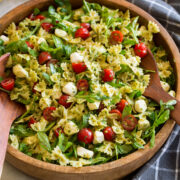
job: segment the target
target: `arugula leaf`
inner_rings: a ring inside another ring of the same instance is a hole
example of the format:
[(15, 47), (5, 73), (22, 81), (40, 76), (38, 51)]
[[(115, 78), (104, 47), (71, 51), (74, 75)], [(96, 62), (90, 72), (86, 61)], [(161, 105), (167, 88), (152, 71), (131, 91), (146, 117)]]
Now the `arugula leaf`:
[(120, 53), (121, 55), (125, 55), (126, 54), (126, 50), (122, 50)]
[(43, 72), (42, 75), (44, 79), (45, 79), (48, 84), (48, 85), (52, 85), (53, 83), (50, 78), (50, 77), (47, 73)]
[(34, 57), (38, 57), (38, 52), (36, 50), (28, 48), (28, 51), (30, 55)]
[(154, 146), (155, 142), (155, 127), (153, 128), (152, 129), (150, 143), (150, 148), (152, 148)]
[(68, 0), (55, 0), (55, 1), (58, 5), (59, 6), (61, 7), (61, 12), (67, 13), (65, 14), (71, 13), (72, 10), (70, 1)]
[(0, 90), (9, 94), (10, 94), (10, 91), (6, 90), (5, 89), (0, 87)]
[(56, 70), (53, 64), (51, 62), (50, 66), (50, 70), (52, 74), (56, 73)]
[(20, 143), (19, 148), (19, 150), (29, 156), (32, 156), (32, 152), (30, 152), (30, 148), (27, 144), (23, 143)]
[(105, 157), (95, 157), (97, 158), (93, 158), (91, 161), (91, 165), (99, 164), (104, 163), (109, 160)]
[(110, 103), (110, 105), (114, 105), (118, 103), (119, 102), (121, 98), (121, 94), (120, 93), (117, 95), (112, 97), (112, 99)]
[(118, 81), (114, 82), (106, 82), (113, 87), (118, 88), (125, 86), (126, 84), (119, 81), (117, 82)]
[(116, 144), (117, 148), (118, 154), (127, 154), (133, 150), (133, 147), (130, 145), (126, 144), (122, 145)]
[(122, 44), (125, 45), (131, 45), (132, 46), (136, 44), (136, 41), (133, 39), (125, 39)]
[(131, 99), (135, 99), (141, 96), (142, 95), (141, 91), (137, 90), (134, 90), (133, 92), (129, 94), (129, 96)]
[(36, 15), (40, 14), (40, 10), (37, 8), (35, 8), (33, 14), (33, 15), (37, 16)]
[(3, 80), (3, 77), (0, 77), (0, 84)]
[(90, 116), (90, 114), (87, 114), (83, 115), (83, 121), (80, 129), (85, 128), (83, 127), (87, 127), (89, 118)]
[(58, 145), (62, 152), (64, 152), (72, 146), (73, 146), (73, 143), (67, 140), (69, 139), (66, 137), (65, 136), (63, 133), (60, 133), (58, 139)]
[(54, 7), (53, 6), (49, 6), (48, 10), (48, 14), (51, 18), (55, 18), (55, 20), (61, 20), (61, 15), (57, 13)]
[(58, 48), (62, 48), (61, 49), (63, 48), (63, 44), (62, 40), (58, 37), (54, 35), (52, 37), (55, 45), (57, 49)]
[(13, 128), (11, 128), (11, 133), (12, 133), (20, 137), (26, 137), (34, 135), (36, 133), (31, 129), (26, 127), (28, 126), (20, 124), (18, 125)]
[(55, 122), (50, 123), (45, 129), (44, 132), (46, 132), (50, 130), (55, 124)]
[(121, 66), (120, 64), (121, 68), (117, 73), (116, 71), (116, 75), (117, 75), (127, 72), (133, 72), (131, 68), (126, 64), (121, 64)]
[(0, 37), (0, 46), (3, 46), (4, 42)]
[(92, 103), (96, 101), (100, 101), (105, 100), (110, 98), (106, 96), (101, 96), (100, 93), (96, 94), (92, 93), (87, 94), (86, 95), (84, 91), (82, 91), (78, 93), (75, 97), (77, 98), (86, 99), (87, 102)]
[(48, 137), (45, 132), (37, 132), (37, 134), (40, 144), (41, 147), (50, 152), (51, 152), (51, 145), (50, 145)]
[(123, 118), (128, 115), (132, 114), (132, 109), (131, 105), (126, 105), (123, 110), (122, 114), (122, 118)]
[(100, 13), (102, 9), (101, 5), (100, 5), (96, 3), (88, 3), (87, 1), (83, 0), (83, 9), (85, 13), (89, 13), (91, 9), (92, 9)]
[(135, 19), (131, 22), (133, 23), (131, 23), (126, 27), (132, 34), (132, 36), (134, 40), (136, 43), (137, 45), (139, 42), (139, 41), (137, 37), (138, 33), (137, 34), (138, 28), (137, 22), (139, 18), (140, 17), (135, 17), (137, 18), (133, 18)]

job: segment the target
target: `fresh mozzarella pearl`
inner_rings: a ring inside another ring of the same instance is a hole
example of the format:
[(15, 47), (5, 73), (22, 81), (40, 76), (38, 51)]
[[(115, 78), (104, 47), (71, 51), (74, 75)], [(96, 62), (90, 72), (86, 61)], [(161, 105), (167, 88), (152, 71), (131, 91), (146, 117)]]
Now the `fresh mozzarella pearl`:
[(89, 103), (88, 101), (87, 105), (90, 110), (95, 110), (99, 109), (100, 103), (101, 102), (97, 101), (93, 103)]
[(160, 81), (161, 83), (162, 88), (167, 92), (168, 92), (170, 88), (169, 84), (163, 81)]
[(67, 36), (67, 32), (60, 29), (55, 29), (55, 35), (59, 37), (63, 37)]
[(70, 57), (71, 63), (78, 63), (83, 61), (83, 55), (82, 57), (79, 53), (75, 52), (71, 54)]
[(77, 92), (77, 88), (73, 82), (71, 82), (67, 83), (63, 88), (62, 91), (66, 94), (71, 95), (69, 96), (74, 96)]
[(94, 153), (94, 152), (79, 146), (77, 148), (77, 155), (81, 157), (89, 159), (93, 157)]
[(15, 65), (13, 68), (13, 73), (17, 76), (15, 77), (24, 78), (29, 76), (27, 71), (19, 64)]
[(77, 126), (74, 122), (70, 121), (66, 123), (64, 129), (64, 133), (68, 135), (72, 135), (78, 132), (79, 130)]
[(98, 144), (103, 142), (104, 140), (104, 136), (103, 132), (99, 131), (95, 131), (94, 135), (93, 144)]
[(46, 42), (46, 40), (45, 39), (41, 37), (40, 39), (39, 37), (38, 44), (44, 43), (42, 42)]
[(9, 42), (9, 38), (7, 36), (3, 35), (1, 35), (0, 38), (1, 39), (5, 42), (3, 43), (6, 44)]
[(144, 119), (140, 119), (138, 122), (138, 128), (139, 130), (143, 130), (143, 131), (147, 129), (149, 126), (150, 128), (150, 122), (148, 120)]
[(140, 113), (145, 112), (147, 108), (146, 102), (143, 100), (137, 100), (135, 103), (135, 110)]

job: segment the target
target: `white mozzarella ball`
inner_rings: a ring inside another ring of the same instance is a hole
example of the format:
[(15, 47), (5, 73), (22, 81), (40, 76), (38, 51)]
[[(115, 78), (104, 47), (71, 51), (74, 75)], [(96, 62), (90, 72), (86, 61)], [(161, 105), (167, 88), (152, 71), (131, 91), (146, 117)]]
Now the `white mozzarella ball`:
[(5, 42), (3, 43), (6, 44), (9, 42), (9, 38), (7, 36), (3, 35), (1, 35), (0, 38), (1, 39)]
[(101, 102), (97, 101), (93, 103), (89, 103), (88, 101), (87, 105), (90, 110), (95, 110), (99, 109), (100, 103)]
[(66, 123), (64, 127), (64, 133), (68, 135), (72, 135), (78, 133), (79, 131), (78, 127), (77, 126), (74, 122), (70, 121)]
[(94, 135), (93, 144), (98, 144), (103, 142), (104, 140), (104, 136), (103, 132), (99, 131), (95, 131)]
[(55, 35), (59, 37), (66, 37), (67, 36), (67, 32), (60, 29), (55, 29)]
[(77, 89), (76, 85), (72, 82), (68, 82), (63, 88), (62, 90), (64, 93), (69, 95), (72, 96), (76, 95), (77, 91)]
[(79, 146), (77, 148), (77, 155), (81, 157), (89, 159), (93, 157), (94, 153), (94, 152)]
[(83, 62), (83, 55), (82, 57), (79, 53), (75, 52), (71, 54), (70, 57), (71, 63), (76, 63)]
[(147, 108), (146, 102), (143, 100), (137, 100), (135, 103), (135, 110), (140, 113), (145, 112)]
[(39, 37), (38, 44), (44, 43), (42, 42), (46, 42), (46, 40), (45, 39), (41, 37), (40, 39)]
[(15, 65), (13, 68), (13, 72), (16, 76), (17, 77), (21, 78), (25, 78), (29, 76), (27, 71), (19, 64)]
[(173, 97), (175, 97), (176, 93), (175, 95), (175, 91), (172, 90), (167, 93)]
[(170, 88), (169, 84), (163, 81), (160, 81), (161, 83), (162, 88), (167, 92), (168, 92)]
[(140, 119), (138, 122), (138, 130), (141, 130), (145, 131), (146, 129), (150, 127), (150, 122), (148, 120), (144, 119)]

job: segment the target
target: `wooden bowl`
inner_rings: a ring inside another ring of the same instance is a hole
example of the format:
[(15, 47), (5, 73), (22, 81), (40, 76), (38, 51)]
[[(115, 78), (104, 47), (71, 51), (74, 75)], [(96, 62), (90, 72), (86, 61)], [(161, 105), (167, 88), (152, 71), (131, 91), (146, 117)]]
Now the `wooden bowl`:
[[(30, 157), (26, 155), (15, 149), (9, 145), (8, 146), (6, 159), (10, 163), (27, 174), (36, 178), (41, 179), (52, 180), (65, 179), (71, 180), (69, 179), (91, 179), (95, 178), (100, 180), (101, 179), (115, 179), (123, 177), (134, 171), (148, 161), (160, 148), (164, 143), (170, 134), (175, 124), (174, 120), (168, 120), (158, 133), (156, 136), (156, 143), (154, 147), (150, 150), (148, 143), (143, 150), (139, 150), (127, 156), (115, 161), (100, 165), (77, 168), (71, 167), (65, 167), (44, 162)], [(169, 55), (169, 59), (172, 60), (171, 63), (173, 65), (176, 76), (176, 89), (177, 97), (180, 101), (180, 55), (178, 50), (174, 42), (170, 36), (164, 28), (152, 17), (147, 13), (141, 9), (132, 4), (125, 1), (119, 0), (93, 0), (90, 2), (97, 2), (103, 5), (107, 6), (111, 8), (118, 8), (123, 11), (129, 9), (132, 15), (140, 15), (140, 23), (146, 25), (149, 20), (153, 21), (159, 25), (160, 29), (160, 33), (155, 36), (155, 41), (157, 45), (161, 45), (165, 48)], [(18, 7), (11, 11), (0, 19), (0, 35), (10, 23), (14, 21), (16, 23), (20, 21), (32, 12), (35, 7), (41, 9), (45, 9), (49, 5), (53, 3), (53, 0), (32, 0)], [(80, 7), (82, 4), (82, 0), (72, 1), (73, 8)], [(0, 115), (2, 111), (6, 111), (6, 109), (0, 109)]]

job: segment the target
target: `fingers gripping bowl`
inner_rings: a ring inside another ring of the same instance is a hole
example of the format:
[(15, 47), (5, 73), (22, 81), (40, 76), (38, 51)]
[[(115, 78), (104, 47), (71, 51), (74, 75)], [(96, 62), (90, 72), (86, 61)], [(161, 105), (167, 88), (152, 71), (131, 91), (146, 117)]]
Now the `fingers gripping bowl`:
[[(101, 177), (102, 172), (106, 178), (115, 177), (113, 178), (121, 177), (125, 175), (131, 171), (129, 169), (133, 170), (141, 165), (151, 157), (164, 142), (168, 135), (169, 130), (169, 134), (174, 124), (170, 119), (163, 127), (157, 135), (156, 138), (156, 144), (153, 149), (149, 149), (146, 145), (144, 150), (139, 150), (127, 156), (116, 161), (111, 162), (103, 165), (87, 167), (79, 168), (77, 169), (69, 167), (64, 167), (50, 164), (39, 161), (26, 156), (9, 146), (8, 149), (9, 154), (8, 155), (9, 159), (12, 163), (16, 159), (17, 164), (19, 169), (20, 168), (26, 172), (30, 174), (34, 167), (41, 167), (40, 171), (48, 176), (47, 177), (48, 179), (53, 173), (54, 177), (70, 177), (70, 175), (77, 177), (77, 175), (81, 175), (80, 177)], [(158, 34), (155, 38), (155, 42), (157, 38), (159, 43), (160, 41), (164, 46), (169, 55), (169, 59), (177, 59), (178, 51), (173, 42), (169, 36), (159, 24), (159, 26), (162, 34)], [(119, 7), (125, 10), (128, 8), (131, 10), (133, 15), (137, 14), (132, 12), (134, 7), (140, 13), (139, 15), (144, 17), (150, 20), (155, 21), (145, 13), (140, 10), (132, 5), (126, 2), (122, 2), (117, 4), (111, 1), (104, 1), (104, 5), (108, 5), (110, 7), (115, 7), (114, 5), (116, 4), (116, 6), (119, 4)], [(35, 6), (39, 7), (39, 8), (43, 6), (46, 7), (48, 6), (46, 1), (38, 2), (34, 1), (30, 3), (29, 7), (31, 7), (31, 12)], [(8, 22), (6, 21), (7, 24), (4, 24), (4, 28), (12, 21), (18, 21), (11, 17)], [(146, 19), (140, 18), (140, 23), (147, 23)], [(21, 12), (24, 16), (24, 17), (30, 14), (30, 10), (28, 13), (24, 11), (25, 12)], [(35, 177), (44, 178), (40, 177), (39, 173), (35, 173)], [(23, 167), (24, 162), (26, 164), (29, 170)], [(121, 173), (117, 172), (119, 167), (122, 171)], [(178, 62), (176, 61), (175, 67), (177, 67)], [(22, 160), (24, 156), (27, 159)], [(173, 54), (172, 53), (172, 48), (174, 49)], [(28, 5), (26, 4), (23, 6), (25, 7)], [(178, 89), (178, 83), (177, 84), (177, 91)], [(65, 173), (71, 173), (68, 175)], [(178, 81), (178, 76), (176, 80)], [(136, 163), (139, 162), (139, 165)], [(49, 169), (48, 171), (47, 173), (47, 169)]]

